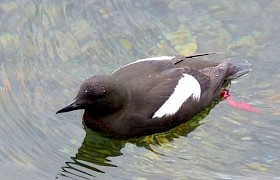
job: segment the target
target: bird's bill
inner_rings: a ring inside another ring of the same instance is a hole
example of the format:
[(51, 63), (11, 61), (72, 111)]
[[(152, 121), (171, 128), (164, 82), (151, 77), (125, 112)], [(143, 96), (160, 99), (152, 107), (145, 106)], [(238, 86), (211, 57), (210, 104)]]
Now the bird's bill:
[(82, 109), (82, 106), (78, 104), (77, 103), (76, 99), (74, 100), (66, 106), (58, 111), (57, 110), (56, 114), (61, 113), (72, 111), (80, 109)]

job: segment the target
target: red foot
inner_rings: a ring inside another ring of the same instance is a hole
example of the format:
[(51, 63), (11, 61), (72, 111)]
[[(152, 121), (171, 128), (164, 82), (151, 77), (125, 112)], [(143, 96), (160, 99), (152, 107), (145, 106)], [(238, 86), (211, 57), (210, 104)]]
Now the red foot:
[(227, 101), (229, 105), (233, 107), (234, 108), (236, 108), (252, 112), (256, 113), (260, 113), (260, 110), (253, 107), (249, 104), (244, 102), (237, 102), (232, 99), (229, 94), (229, 91), (227, 89), (223, 88), (221, 93), (221, 97)]

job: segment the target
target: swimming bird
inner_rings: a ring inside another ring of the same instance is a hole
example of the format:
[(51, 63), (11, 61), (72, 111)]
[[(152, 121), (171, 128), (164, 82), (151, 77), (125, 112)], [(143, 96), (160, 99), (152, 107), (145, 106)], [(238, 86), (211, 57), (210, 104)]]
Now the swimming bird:
[(165, 56), (142, 59), (123, 66), (109, 75), (95, 75), (85, 80), (82, 84), (75, 99), (69, 104), (56, 113), (62, 113), (80, 109), (84, 109), (83, 121), (86, 126), (93, 130), (115, 138), (127, 138), (138, 137), (166, 131), (171, 129), (190, 119), (207, 107), (210, 103), (219, 98), (222, 90), (223, 84), (229, 80), (236, 78), (248, 73), (250, 69), (248, 61), (240, 59), (236, 60), (232, 59), (227, 59), (220, 62), (214, 62), (197, 59), (198, 57), (208, 55), (213, 53), (206, 53), (189, 56), (183, 56), (179, 55), (173, 56)]

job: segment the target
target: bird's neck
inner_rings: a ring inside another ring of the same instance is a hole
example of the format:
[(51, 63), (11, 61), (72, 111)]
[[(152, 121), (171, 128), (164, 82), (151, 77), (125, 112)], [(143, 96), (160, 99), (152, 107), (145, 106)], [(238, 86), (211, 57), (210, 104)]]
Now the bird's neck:
[(118, 103), (110, 106), (105, 106), (107, 105), (96, 107), (86, 108), (83, 116), (83, 120), (86, 126), (96, 131), (107, 134), (113, 132), (114, 126), (114, 121), (117, 121), (122, 115), (127, 108), (128, 104), (128, 99), (129, 97), (125, 98), (120, 99), (123, 101), (118, 100)]

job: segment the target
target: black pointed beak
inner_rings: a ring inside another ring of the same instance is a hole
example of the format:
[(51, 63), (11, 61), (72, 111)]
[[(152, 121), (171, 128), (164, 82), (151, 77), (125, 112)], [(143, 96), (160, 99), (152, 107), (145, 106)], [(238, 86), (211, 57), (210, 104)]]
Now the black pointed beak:
[(61, 113), (67, 112), (75, 110), (82, 109), (83, 107), (81, 105), (77, 104), (76, 98), (75, 100), (74, 100), (66, 106), (58, 111), (57, 110), (56, 114)]

